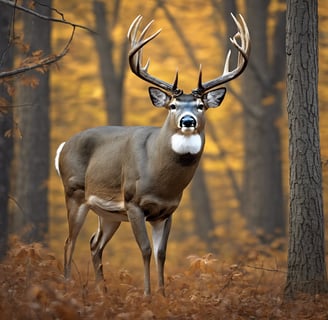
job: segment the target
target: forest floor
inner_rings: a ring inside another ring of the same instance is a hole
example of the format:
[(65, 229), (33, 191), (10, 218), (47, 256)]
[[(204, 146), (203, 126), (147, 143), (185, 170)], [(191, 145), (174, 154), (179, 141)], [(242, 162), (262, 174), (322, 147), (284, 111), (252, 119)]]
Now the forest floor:
[[(93, 272), (75, 272), (74, 280), (64, 281), (62, 264), (51, 251), (37, 244), (25, 245), (16, 241), (11, 247), (7, 259), (0, 264), (0, 319), (67, 319), (71, 320), (82, 319), (230, 319), (328, 319), (328, 296), (311, 296), (302, 295), (291, 301), (285, 301), (283, 297), (283, 289), (285, 278), (285, 272), (275, 268), (267, 269), (261, 265), (233, 264), (222, 263), (210, 254), (202, 257), (193, 256), (189, 258), (189, 267), (185, 270), (177, 270), (166, 277), (166, 298), (154, 291), (150, 299), (143, 296), (142, 280), (129, 270), (119, 270), (104, 274), (108, 280), (104, 284), (96, 285), (93, 279)], [(152, 281), (153, 288), (157, 282)]]

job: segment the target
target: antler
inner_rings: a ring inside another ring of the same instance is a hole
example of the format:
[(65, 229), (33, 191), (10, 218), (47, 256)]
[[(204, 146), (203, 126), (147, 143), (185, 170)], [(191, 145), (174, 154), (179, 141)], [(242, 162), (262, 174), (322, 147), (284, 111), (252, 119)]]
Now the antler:
[(142, 50), (144, 46), (158, 35), (161, 31), (161, 29), (151, 35), (147, 38), (145, 38), (146, 33), (150, 28), (154, 20), (150, 21), (146, 26), (140, 33), (139, 38), (138, 35), (139, 27), (142, 19), (142, 15), (138, 15), (132, 23), (127, 34), (131, 47), (128, 55), (130, 67), (133, 73), (137, 75), (140, 78), (175, 95), (179, 95), (183, 92), (177, 88), (178, 78), (178, 71), (176, 74), (173, 84), (170, 84), (162, 80), (156, 78), (148, 73), (149, 64), (151, 63), (149, 58), (147, 62), (143, 67), (142, 65)]
[[(238, 32), (230, 39), (231, 43), (237, 48), (238, 52), (237, 67), (231, 71), (229, 71), (230, 60), (231, 50), (228, 51), (225, 62), (223, 74), (220, 76), (214, 79), (204, 83), (202, 83), (202, 72), (201, 67), (199, 73), (198, 88), (193, 90), (193, 94), (200, 95), (204, 94), (207, 91), (222, 84), (230, 81), (239, 76), (245, 69), (247, 65), (250, 52), (250, 37), (247, 25), (242, 15), (239, 15), (242, 22), (242, 26), (231, 12), (231, 15), (238, 28)], [(237, 40), (239, 38), (241, 43), (239, 44)]]

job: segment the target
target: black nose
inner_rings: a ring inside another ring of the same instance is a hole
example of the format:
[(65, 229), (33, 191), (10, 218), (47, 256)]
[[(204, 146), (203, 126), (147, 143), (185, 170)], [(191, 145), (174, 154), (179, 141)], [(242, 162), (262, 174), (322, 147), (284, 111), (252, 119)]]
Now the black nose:
[(196, 119), (190, 115), (185, 115), (187, 116), (183, 116), (180, 121), (180, 126), (183, 127), (188, 127), (188, 128), (192, 127), (196, 127)]

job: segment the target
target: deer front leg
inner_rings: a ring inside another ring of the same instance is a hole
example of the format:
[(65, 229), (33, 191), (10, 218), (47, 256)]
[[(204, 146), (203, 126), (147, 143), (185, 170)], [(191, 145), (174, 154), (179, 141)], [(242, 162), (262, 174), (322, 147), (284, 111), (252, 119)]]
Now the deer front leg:
[(142, 254), (144, 266), (144, 295), (149, 296), (151, 292), (150, 283), (150, 268), (151, 252), (151, 248), (149, 238), (147, 232), (145, 221), (145, 217), (143, 212), (140, 208), (133, 204), (130, 204), (126, 207), (128, 208), (127, 212), (129, 220), (131, 224), (134, 235)]
[(172, 222), (172, 216), (164, 220), (151, 222), (152, 230), (153, 249), (157, 268), (159, 292), (165, 297), (164, 280), (164, 268), (166, 256), (166, 252), (167, 244)]

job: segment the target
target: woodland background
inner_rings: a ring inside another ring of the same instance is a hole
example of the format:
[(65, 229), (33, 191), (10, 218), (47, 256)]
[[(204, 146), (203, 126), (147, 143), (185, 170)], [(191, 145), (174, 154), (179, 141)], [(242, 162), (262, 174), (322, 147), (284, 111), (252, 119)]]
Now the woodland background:
[[(44, 249), (37, 245), (23, 245), (13, 235), (8, 263), (2, 264), (3, 274), (9, 280), (1, 285), (9, 292), (7, 311), (11, 316), (15, 309), (21, 319), (27, 306), (30, 310), (29, 317), (33, 318), (39, 312), (47, 317), (72, 318), (98, 316), (106, 318), (182, 318), (207, 316), (216, 320), (218, 314), (231, 314), (230, 318), (309, 318), (313, 316), (324, 319), (328, 316), (324, 298), (319, 296), (305, 303), (282, 304), (282, 295), (286, 265), (286, 224), (288, 208), (288, 129), (286, 116), (284, 60), (276, 50), (276, 39), (281, 35), (282, 45), (279, 53), (284, 56), (284, 31), (276, 29), (285, 9), (285, 1), (271, 0), (267, 16), (250, 16), (251, 9), (245, 1), (237, 1), (238, 11), (246, 17), (252, 38), (258, 20), (265, 19), (267, 27), (265, 43), (254, 42), (250, 66), (240, 78), (227, 85), (228, 93), (222, 107), (207, 112), (207, 142), (201, 165), (205, 184), (191, 185), (185, 192), (182, 203), (174, 215), (173, 224), (167, 251), (166, 269), (168, 293), (167, 301), (156, 295), (150, 304), (145, 304), (139, 294), (142, 286), (142, 260), (129, 225), (124, 223), (106, 248), (104, 254), (104, 269), (108, 287), (105, 291), (95, 288), (89, 250), (89, 240), (97, 225), (97, 218), (91, 212), (80, 235), (75, 253), (74, 282), (67, 286), (61, 277), (63, 246), (67, 233), (67, 225), (63, 189), (52, 162), (49, 180), (44, 182), (49, 189), (49, 231), (46, 237), (48, 248)], [(229, 18), (222, 1), (122, 1), (117, 12), (113, 1), (106, 2), (107, 34), (113, 44), (113, 57), (117, 78), (124, 73), (123, 125), (161, 125), (165, 117), (165, 112), (152, 107), (147, 92), (148, 85), (135, 77), (124, 65), (122, 54), (129, 24), (139, 14), (143, 14), (145, 22), (155, 18), (154, 29), (163, 28), (160, 36), (145, 48), (145, 57), (151, 57), (151, 73), (170, 82), (178, 66), (180, 86), (186, 93), (196, 87), (199, 64), (202, 64), (204, 80), (214, 78), (221, 72), (227, 49), (227, 39), (235, 33), (235, 27), (227, 32)], [(52, 160), (60, 143), (83, 129), (106, 124), (112, 121), (106, 110), (105, 92), (101, 79), (101, 64), (97, 50), (96, 35), (84, 30), (77, 30), (68, 54), (50, 70), (51, 93), (51, 124), (50, 147)], [(280, 156), (266, 152), (273, 164), (281, 162), (281, 173), (268, 177), (262, 186), (281, 182), (282, 195), (281, 208), (262, 216), (253, 214), (254, 204), (244, 200), (258, 195), (259, 186), (247, 185), (247, 171), (257, 162), (245, 161), (265, 149), (255, 150), (249, 145), (250, 154), (246, 155), (247, 136), (258, 129), (257, 138), (267, 134), (253, 122), (256, 113), (261, 113), (264, 128), (279, 135)], [(328, 3), (319, 0), (319, 90), (321, 153), (323, 168), (324, 209), (328, 204), (328, 112), (327, 105)], [(65, 20), (97, 30), (93, 1), (71, 1), (53, 1), (52, 6), (65, 14)], [(53, 23), (51, 43), (53, 52), (60, 52), (70, 36), (71, 27)], [(15, 234), (15, 225), (20, 224), (23, 213), (14, 201), (10, 201), (10, 231)], [(19, 281), (24, 282), (25, 290), (21, 291), (21, 303), (11, 290), (20, 291)], [(194, 201), (204, 190), (208, 199), (205, 203)], [(253, 105), (252, 97), (262, 94), (259, 105)], [(14, 272), (16, 277), (12, 278), (12, 263), (18, 267)], [(13, 165), (13, 177), (19, 175)], [(31, 268), (19, 268), (27, 262)], [(247, 81), (256, 86), (247, 88)], [(265, 60), (264, 66), (256, 64)]]

